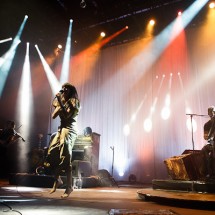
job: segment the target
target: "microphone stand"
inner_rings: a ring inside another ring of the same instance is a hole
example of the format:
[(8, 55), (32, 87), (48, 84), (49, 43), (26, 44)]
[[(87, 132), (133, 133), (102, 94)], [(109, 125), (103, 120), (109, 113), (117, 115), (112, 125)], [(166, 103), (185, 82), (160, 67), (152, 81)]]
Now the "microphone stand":
[(199, 116), (204, 117), (208, 117), (208, 115), (204, 115), (194, 114), (187, 114), (185, 115), (189, 115), (191, 120), (191, 130), (192, 140), (193, 152), (194, 154), (194, 147), (195, 149), (194, 144), (193, 131), (193, 116)]
[(110, 147), (113, 152), (112, 159), (112, 176), (113, 178), (113, 174), (114, 162), (114, 146), (113, 146), (111, 147)]
[(113, 183), (118, 187), (119, 187), (113, 176), (114, 162), (114, 146), (112, 146), (109, 148), (113, 151), (112, 164), (112, 178), (111, 178)]

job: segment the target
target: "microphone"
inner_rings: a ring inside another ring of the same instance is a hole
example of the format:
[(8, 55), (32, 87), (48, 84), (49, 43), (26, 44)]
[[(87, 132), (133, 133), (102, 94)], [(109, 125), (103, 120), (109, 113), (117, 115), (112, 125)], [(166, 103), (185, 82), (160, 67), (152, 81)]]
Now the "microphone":
[(60, 96), (57, 94), (61, 93), (60, 94), (64, 93), (64, 90), (62, 89), (55, 95), (54, 99), (58, 97), (56, 96)]

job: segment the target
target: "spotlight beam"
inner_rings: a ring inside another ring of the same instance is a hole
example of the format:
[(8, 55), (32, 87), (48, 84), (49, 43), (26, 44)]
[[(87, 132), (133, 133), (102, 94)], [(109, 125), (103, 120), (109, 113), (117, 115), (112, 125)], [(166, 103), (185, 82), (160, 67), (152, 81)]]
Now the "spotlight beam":
[[(32, 88), (32, 87), (30, 71), (29, 48), (29, 43), (27, 43), (26, 50), (26, 54), (24, 63), (23, 68), (20, 86), (19, 88), (17, 104), (17, 117), (19, 121), (19, 124), (23, 125), (21, 133), (24, 135), (25, 139), (29, 139), (32, 122), (31, 123), (33, 110)], [(27, 169), (27, 165), (25, 157), (28, 150), (28, 146), (24, 143), (21, 145), (19, 145), (19, 168), (22, 172), (26, 170)]]
[(66, 44), (65, 49), (64, 55), (62, 68), (61, 73), (60, 82), (63, 83), (68, 81), (69, 79), (69, 72), (70, 66), (69, 68), (70, 63), (70, 59), (71, 45), (71, 40), (72, 26), (73, 20), (70, 20), (69, 30), (68, 32)]
[(35, 45), (35, 47), (38, 53), (43, 65), (45, 71), (49, 82), (50, 84), (53, 95), (54, 95), (61, 89), (61, 85), (59, 81), (57, 79), (53, 72), (45, 60), (37, 45)]
[(6, 39), (0, 40), (0, 43), (4, 43), (12, 40), (12, 38), (8, 38)]
[(28, 16), (25, 16), (23, 21), (16, 36), (15, 37), (12, 44), (10, 48), (0, 60), (0, 72), (1, 76), (0, 83), (0, 97), (1, 97), (3, 90), (4, 87), (9, 73), (10, 67), (11, 69), (12, 62), (14, 58), (16, 51), (16, 49), (19, 43), (21, 42), (20, 39), (22, 33), (27, 20)]

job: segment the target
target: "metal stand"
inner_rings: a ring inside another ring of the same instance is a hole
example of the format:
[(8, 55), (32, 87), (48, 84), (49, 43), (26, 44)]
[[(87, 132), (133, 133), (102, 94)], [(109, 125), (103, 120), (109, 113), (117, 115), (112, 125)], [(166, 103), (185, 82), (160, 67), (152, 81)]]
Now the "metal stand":
[(112, 179), (111, 177), (112, 181), (113, 183), (114, 181), (114, 184), (118, 187), (119, 187), (113, 176), (114, 164), (114, 146), (112, 146), (110, 147), (113, 153), (112, 156), (112, 174), (111, 172)]
[(199, 116), (204, 117), (208, 117), (208, 115), (204, 115), (194, 114), (187, 114), (185, 115), (189, 115), (191, 120), (191, 127), (192, 139), (193, 153), (195, 149), (195, 147), (193, 135), (193, 116)]

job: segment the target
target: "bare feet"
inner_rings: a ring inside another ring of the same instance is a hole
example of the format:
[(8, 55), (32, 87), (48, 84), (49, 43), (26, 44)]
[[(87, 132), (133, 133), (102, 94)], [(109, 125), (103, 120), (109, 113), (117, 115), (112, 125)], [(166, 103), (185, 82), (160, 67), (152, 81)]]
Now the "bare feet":
[(70, 193), (74, 190), (71, 188), (66, 188), (66, 189), (63, 195), (61, 195), (61, 198), (65, 198), (69, 197)]
[(55, 192), (57, 188), (61, 186), (63, 183), (63, 182), (60, 177), (59, 179), (55, 181), (53, 187), (50, 191), (49, 194), (51, 194)]

